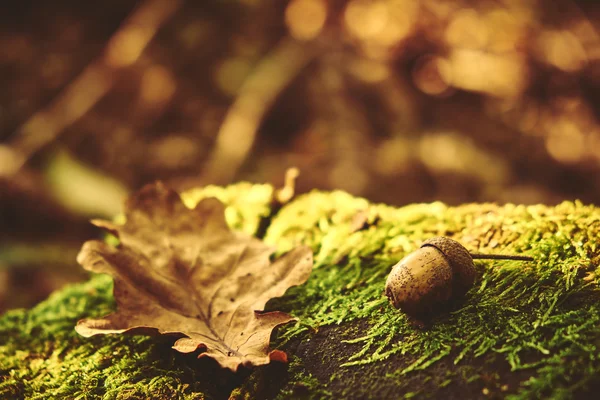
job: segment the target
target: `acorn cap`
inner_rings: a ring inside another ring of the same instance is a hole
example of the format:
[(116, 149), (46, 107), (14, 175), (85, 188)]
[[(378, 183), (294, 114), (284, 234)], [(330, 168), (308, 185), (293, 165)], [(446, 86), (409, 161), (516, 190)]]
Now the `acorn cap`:
[(476, 273), (472, 257), (468, 251), (459, 242), (445, 237), (436, 237), (426, 240), (420, 247), (425, 247), (429, 246), (434, 247), (440, 251), (447, 260), (453, 271), (453, 291), (456, 296), (462, 296), (473, 286), (476, 277)]

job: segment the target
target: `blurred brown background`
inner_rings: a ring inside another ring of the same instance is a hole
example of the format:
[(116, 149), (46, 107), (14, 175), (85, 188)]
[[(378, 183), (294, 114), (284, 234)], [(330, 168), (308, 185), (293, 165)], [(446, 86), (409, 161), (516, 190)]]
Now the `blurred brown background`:
[(223, 184), (240, 180), (281, 184), (286, 167), (300, 167), (299, 191), (339, 188), (375, 201), (398, 205), (439, 200), (452, 204), (481, 201), (554, 204), (568, 198), (598, 204), (600, 196), (600, 6), (596, 1), (444, 0), (166, 0), (85, 2), (70, 0), (28, 0), (3, 3), (0, 24), (0, 310), (30, 306), (64, 283), (86, 278), (73, 259), (83, 241), (98, 234), (86, 222), (91, 217), (109, 217), (118, 212), (125, 193), (159, 178), (179, 189), (211, 183)]

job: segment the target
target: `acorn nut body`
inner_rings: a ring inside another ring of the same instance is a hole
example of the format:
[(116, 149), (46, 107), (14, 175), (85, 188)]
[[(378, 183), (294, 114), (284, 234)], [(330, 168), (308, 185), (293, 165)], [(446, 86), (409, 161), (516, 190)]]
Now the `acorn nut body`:
[(393, 267), (387, 279), (385, 293), (393, 305), (409, 314), (416, 315), (425, 314), (435, 310), (439, 306), (465, 294), (474, 283), (476, 275), (472, 257), (466, 249), (459, 243), (451, 239), (439, 237), (426, 240), (418, 250), (408, 255)]

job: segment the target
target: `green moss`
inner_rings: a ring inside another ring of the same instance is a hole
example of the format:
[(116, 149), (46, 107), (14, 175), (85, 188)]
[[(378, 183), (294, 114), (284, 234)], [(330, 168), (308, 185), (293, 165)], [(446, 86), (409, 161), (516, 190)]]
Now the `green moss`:
[[(496, 396), (516, 398), (567, 398), (590, 392), (600, 381), (600, 333), (599, 252), (600, 209), (568, 201), (555, 207), (476, 204), (450, 208), (441, 203), (411, 205), (400, 208), (376, 205), (341, 192), (315, 192), (302, 196), (283, 208), (271, 223), (265, 238), (282, 252), (302, 243), (311, 246), (315, 254), (315, 269), (307, 284), (290, 289), (284, 297), (270, 301), (267, 308), (284, 310), (300, 318), (300, 322), (282, 327), (271, 344), (287, 351), (291, 361), (287, 368), (275, 364), (235, 375), (227, 374), (209, 361), (171, 351), (172, 338), (113, 335), (86, 339), (78, 336), (72, 328), (79, 318), (103, 315), (113, 308), (110, 279), (99, 275), (88, 282), (62, 290), (32, 310), (12, 311), (0, 318), (0, 397), (5, 398), (226, 398), (234, 388), (234, 398), (386, 398), (436, 398)], [(434, 318), (425, 328), (415, 327), (382, 296), (385, 279), (392, 265), (430, 236), (447, 235), (463, 243), (470, 250), (485, 253), (522, 253), (533, 256), (536, 262), (496, 261), (477, 262), (478, 280), (461, 305)], [(243, 184), (224, 189), (213, 187), (183, 195), (190, 206), (201, 197), (215, 195), (229, 204), (227, 222), (248, 232), (256, 232), (260, 219), (267, 216), (272, 187)], [(358, 212), (367, 213), (365, 229), (353, 230), (353, 220)]]
[(186, 206), (192, 208), (201, 200), (208, 197), (215, 197), (229, 206), (226, 210), (225, 214), (227, 222), (232, 228), (243, 231), (249, 234), (254, 234), (259, 227), (262, 218), (268, 217), (270, 212), (270, 204), (274, 190), (272, 186), (267, 184), (251, 184), (246, 182), (242, 182), (237, 184), (229, 186), (225, 188), (211, 185), (202, 188), (192, 189), (181, 194), (181, 196)]
[[(366, 395), (376, 393), (377, 387), (391, 387), (408, 392), (412, 384), (407, 376), (430, 370), (443, 361), (456, 373), (435, 385), (443, 391), (449, 379), (458, 380), (464, 365), (476, 364), (485, 370), (486, 361), (493, 360), (507, 370), (501, 378), (511, 382), (507, 390), (517, 397), (531, 397), (570, 393), (584, 387), (600, 373), (599, 351), (596, 347), (600, 343), (597, 239), (600, 228), (600, 211), (577, 203), (565, 202), (556, 207), (474, 204), (451, 208), (439, 203), (414, 205), (396, 209), (381, 205), (369, 206), (368, 214), (380, 216), (377, 225), (355, 232), (349, 229), (352, 216), (366, 207), (365, 201), (334, 193), (314, 193), (297, 200), (283, 210), (271, 226), (266, 239), (287, 248), (300, 243), (310, 244), (316, 255), (316, 268), (308, 284), (293, 291), (296, 296), (277, 303), (278, 308), (288, 308), (301, 319), (301, 323), (286, 330), (281, 344), (298, 339), (329, 325), (354, 326), (364, 322), (365, 331), (344, 343), (358, 346), (353, 353), (340, 350), (341, 390)], [(395, 311), (382, 296), (385, 278), (394, 264), (426, 238), (438, 235), (452, 236), (474, 252), (524, 253), (535, 257), (535, 263), (509, 261), (477, 262), (480, 277), (460, 308), (435, 318), (426, 329), (415, 328), (402, 313)], [(353, 367), (368, 366), (359, 370), (360, 383), (348, 382)], [(527, 380), (515, 382), (509, 375), (525, 369)], [(387, 378), (370, 381), (361, 377), (381, 374), (386, 369)], [(399, 365), (390, 372), (386, 366), (393, 362)]]

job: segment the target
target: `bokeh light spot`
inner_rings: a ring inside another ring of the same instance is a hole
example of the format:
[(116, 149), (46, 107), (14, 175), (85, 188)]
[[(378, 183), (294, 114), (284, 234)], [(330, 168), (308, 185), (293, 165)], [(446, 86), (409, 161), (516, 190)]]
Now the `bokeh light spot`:
[(344, 14), (345, 23), (349, 32), (360, 39), (368, 39), (379, 33), (385, 28), (389, 15), (387, 5), (382, 1), (353, 0), (348, 4)]
[(319, 35), (325, 23), (327, 15), (327, 6), (323, 0), (293, 0), (286, 9), (285, 14), (285, 20), (291, 35), (298, 40), (310, 40)]
[(442, 78), (449, 84), (458, 88), (478, 92), (482, 92), (501, 97), (514, 97), (522, 93), (527, 83), (527, 66), (524, 60), (516, 53), (512, 55), (508, 54), (500, 55), (468, 49), (456, 49), (451, 53), (448, 63), (444, 63), (440, 70)]
[(374, 161), (374, 168), (383, 175), (388, 176), (392, 176), (403, 172), (409, 168), (413, 160), (414, 146), (409, 140), (401, 136), (399, 136), (385, 141), (378, 147)]
[(113, 40), (108, 44), (106, 55), (106, 62), (113, 67), (126, 67), (131, 65), (137, 61), (141, 54), (147, 42), (150, 33), (140, 27), (129, 27), (113, 38)]
[(246, 59), (241, 57), (236, 57), (225, 60), (219, 64), (218, 64), (214, 74), (215, 85), (224, 93), (231, 96), (236, 95), (239, 89), (250, 72), (251, 66), (250, 62)]
[(489, 31), (489, 35), (487, 47), (490, 51), (499, 52), (514, 51), (518, 50), (523, 39), (524, 33), (523, 28), (524, 24), (519, 19), (520, 16), (515, 9), (512, 14), (504, 10), (493, 10), (485, 16), (484, 23)]
[(388, 14), (384, 28), (376, 35), (375, 40), (380, 44), (387, 46), (392, 46), (404, 39), (410, 34), (417, 19), (418, 5), (414, 0), (393, 0), (386, 3), (387, 7), (386, 11)]
[(561, 119), (555, 123), (550, 131), (546, 141), (546, 148), (548, 152), (553, 158), (562, 163), (570, 164), (579, 162), (582, 158), (586, 150), (585, 145), (585, 138), (575, 123), (566, 119)]
[(363, 58), (359, 58), (352, 61), (349, 65), (350, 72), (359, 79), (368, 83), (377, 83), (389, 78), (390, 74), (389, 67), (383, 63)]
[(446, 61), (436, 56), (425, 56), (418, 60), (412, 72), (414, 84), (423, 92), (430, 95), (440, 95), (447, 91), (449, 87), (448, 83), (443, 79), (440, 70), (443, 68)]
[(361, 193), (368, 182), (368, 177), (365, 171), (361, 166), (357, 165), (351, 161), (344, 161), (336, 165), (331, 171), (329, 177), (330, 184), (334, 187), (347, 191), (350, 193)]
[(164, 67), (159, 65), (155, 65), (147, 69), (142, 78), (140, 93), (142, 100), (148, 103), (153, 104), (163, 103), (169, 100), (176, 90), (176, 83), (169, 70)]
[(203, 40), (207, 40), (210, 33), (212, 27), (209, 22), (202, 21), (198, 22), (190, 23), (183, 27), (181, 29), (178, 33), (179, 40), (184, 47), (189, 50), (196, 48), (202, 45)]
[(582, 45), (575, 35), (568, 31), (548, 31), (540, 35), (538, 42), (542, 59), (549, 64), (568, 72), (572, 72), (580, 70), (585, 65), (587, 58), (585, 51)]
[(174, 169), (181, 168), (191, 164), (196, 160), (200, 153), (198, 143), (190, 137), (173, 133), (165, 137), (158, 139), (151, 144), (148, 151), (151, 155), (151, 163), (161, 168)]
[(425, 135), (420, 141), (418, 153), (423, 164), (432, 171), (439, 173), (453, 173), (471, 177), (487, 184), (506, 182), (511, 174), (505, 160), (499, 158), (478, 147), (469, 139), (463, 137), (459, 134), (454, 132), (438, 132)]
[(487, 44), (489, 33), (487, 26), (478, 13), (472, 9), (463, 9), (456, 13), (450, 22), (446, 30), (445, 37), (448, 44), (453, 47), (458, 47), (476, 49), (482, 48)]

